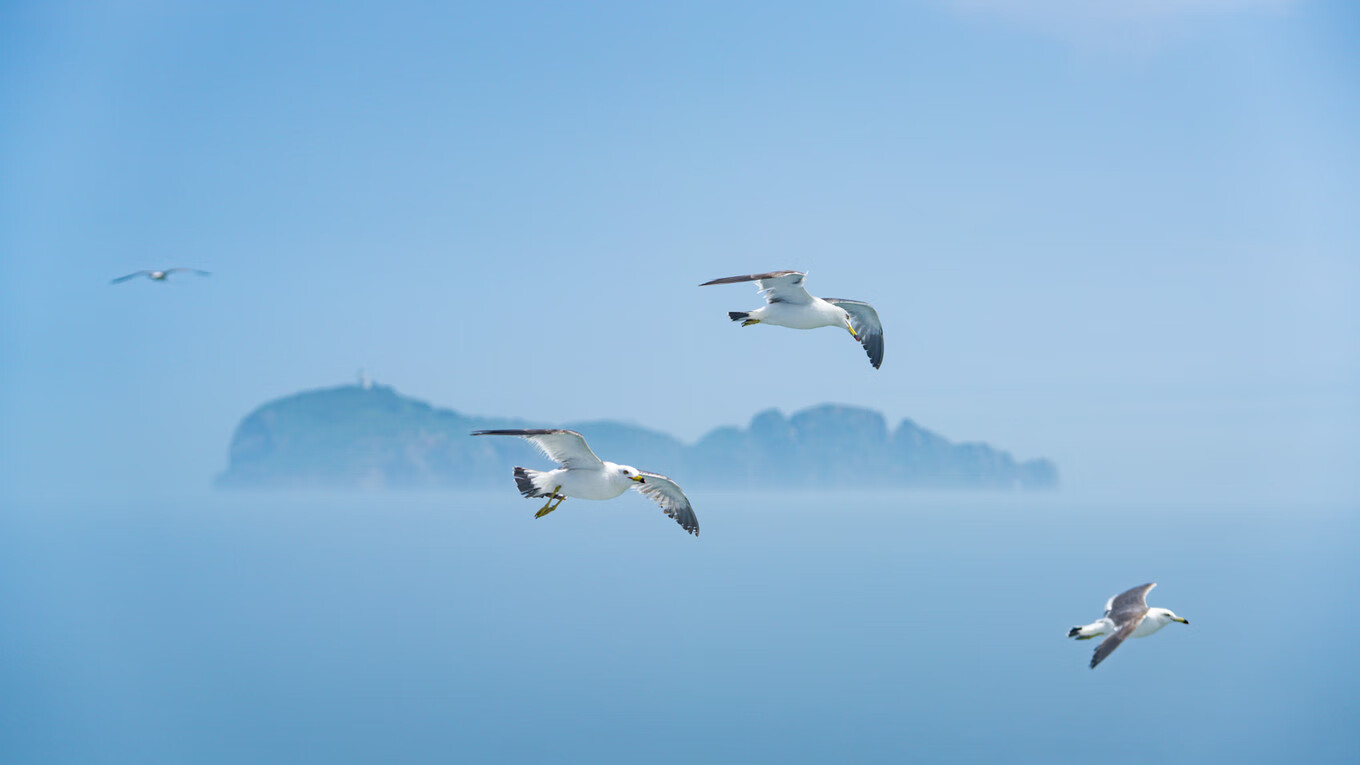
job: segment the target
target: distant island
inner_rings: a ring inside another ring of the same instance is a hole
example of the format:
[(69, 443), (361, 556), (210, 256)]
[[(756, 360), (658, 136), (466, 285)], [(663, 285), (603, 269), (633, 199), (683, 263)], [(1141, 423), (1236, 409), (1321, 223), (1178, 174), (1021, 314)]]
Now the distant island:
[(509, 488), (512, 466), (543, 468), (550, 463), (528, 444), (514, 439), (474, 438), (468, 434), (477, 429), (562, 426), (582, 432), (599, 455), (668, 474), (687, 487), (739, 489), (786, 488), (949, 488), (1006, 490), (1056, 489), (1058, 478), (1056, 464), (1044, 458), (1018, 462), (1008, 453), (982, 443), (954, 443), (905, 419), (892, 431), (882, 414), (868, 409), (826, 404), (786, 416), (775, 408), (757, 414), (747, 428), (720, 427), (689, 446), (669, 435), (633, 425), (610, 421), (557, 424), (465, 415), (401, 395), (390, 387), (365, 383), (302, 392), (263, 404), (240, 422), (231, 441), (228, 468), (216, 481), (223, 488)]

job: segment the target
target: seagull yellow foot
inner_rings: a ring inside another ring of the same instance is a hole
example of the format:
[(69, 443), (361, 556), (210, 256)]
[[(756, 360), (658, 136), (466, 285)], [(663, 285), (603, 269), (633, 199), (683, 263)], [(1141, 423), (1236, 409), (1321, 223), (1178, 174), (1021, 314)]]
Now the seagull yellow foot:
[(748, 319), (742, 322), (741, 326), (744, 327), (760, 323), (760, 320)]
[[(548, 500), (542, 508), (535, 514), (534, 518), (540, 518), (557, 509), (566, 499), (565, 495), (558, 495), (557, 492), (563, 488), (559, 485), (550, 494)], [(557, 499), (557, 503), (553, 504), (553, 499)]]

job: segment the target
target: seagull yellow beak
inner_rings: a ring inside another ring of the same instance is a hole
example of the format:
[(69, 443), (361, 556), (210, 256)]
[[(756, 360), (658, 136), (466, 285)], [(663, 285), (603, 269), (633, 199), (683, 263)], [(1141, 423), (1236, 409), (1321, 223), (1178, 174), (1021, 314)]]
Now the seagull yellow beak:
[(645, 478), (640, 475), (631, 477), (631, 480), (635, 481), (639, 483), (645, 483)]
[(1188, 625), (1189, 623), (1187, 619), (1178, 617), (1176, 617), (1172, 620)]
[(857, 340), (858, 336), (852, 325), (846, 324), (847, 328), (851, 335)]

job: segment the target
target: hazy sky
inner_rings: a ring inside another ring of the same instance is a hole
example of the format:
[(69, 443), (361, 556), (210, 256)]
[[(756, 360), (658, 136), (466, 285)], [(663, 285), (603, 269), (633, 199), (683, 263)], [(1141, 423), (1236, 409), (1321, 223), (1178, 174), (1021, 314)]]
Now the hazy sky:
[[(591, 418), (624, 419), (691, 438), (774, 405), (789, 410), (828, 401), (872, 407), (959, 439), (988, 441), (1021, 457), (1052, 456), (1073, 490), (1278, 493), (1356, 500), (1360, 491), (1360, 143), (1360, 12), (1353, 3), (1271, 0), (1123, 3), (940, 0), (794, 9), (783, 3), (378, 4), (6, 3), (0, 9), (0, 474), (4, 493), (168, 493), (204, 490), (223, 467), (233, 427), (251, 408), (282, 394), (349, 381), (360, 367), (402, 391), (466, 413), (513, 415), (549, 424)], [(844, 332), (735, 327), (724, 314), (759, 304), (750, 286), (695, 287), (709, 278), (779, 268), (808, 269), (813, 293), (873, 301), (886, 324), (886, 361), (876, 372)], [(211, 279), (108, 284), (128, 271), (176, 264), (212, 270)], [(573, 335), (588, 340), (575, 357), (561, 356), (554, 340)]]

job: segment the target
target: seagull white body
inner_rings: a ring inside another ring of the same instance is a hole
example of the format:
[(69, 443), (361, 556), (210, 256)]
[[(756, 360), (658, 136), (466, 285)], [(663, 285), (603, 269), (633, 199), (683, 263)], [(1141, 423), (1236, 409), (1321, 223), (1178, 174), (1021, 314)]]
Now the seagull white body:
[(799, 304), (780, 302), (766, 305), (749, 312), (750, 319), (763, 323), (795, 329), (806, 330), (827, 327), (849, 328), (851, 322), (848, 312), (818, 297), (812, 297), (808, 304)]
[(884, 348), (882, 327), (876, 310), (870, 305), (861, 301), (816, 297), (809, 294), (803, 285), (806, 276), (804, 272), (787, 270), (774, 272), (729, 277), (706, 282), (700, 286), (737, 283), (754, 281), (766, 301), (765, 305), (747, 312), (729, 312), (729, 318), (745, 326), (765, 324), (803, 330), (831, 327), (847, 329), (852, 336), (863, 345), (873, 367), (877, 369), (881, 366)]
[(1154, 634), (1173, 621), (1189, 625), (1187, 620), (1178, 616), (1169, 609), (1146, 606), (1146, 596), (1157, 583), (1150, 583), (1134, 588), (1109, 599), (1106, 604), (1104, 617), (1090, 624), (1071, 628), (1067, 637), (1084, 640), (1104, 635), (1109, 636), (1097, 646), (1090, 664), (1092, 670), (1127, 638), (1140, 638)]
[(666, 476), (599, 459), (588, 446), (583, 436), (575, 431), (554, 429), (476, 431), (473, 436), (488, 435), (513, 436), (529, 440), (552, 460), (561, 463), (561, 467), (546, 471), (531, 470), (521, 467), (514, 467), (514, 475), (518, 489), (525, 498), (547, 498), (547, 502), (534, 517), (541, 517), (556, 510), (568, 498), (607, 500), (618, 497), (632, 487), (654, 501), (670, 517), (676, 520), (687, 532), (698, 535), (699, 525), (690, 503), (678, 485)]
[(606, 500), (616, 498), (638, 484), (629, 475), (635, 476), (641, 474), (637, 469), (602, 460), (603, 469), (597, 471), (591, 470), (560, 468), (539, 473), (534, 483), (545, 491), (551, 491), (555, 486), (559, 486), (555, 493), (566, 497), (593, 500)]
[[(1168, 624), (1179, 619), (1171, 610), (1160, 608), (1149, 608), (1147, 614), (1127, 637), (1132, 638), (1140, 638), (1152, 635)], [(1090, 638), (1115, 633), (1118, 629), (1118, 625), (1106, 616), (1094, 622), (1078, 628), (1078, 636), (1082, 638)]]

